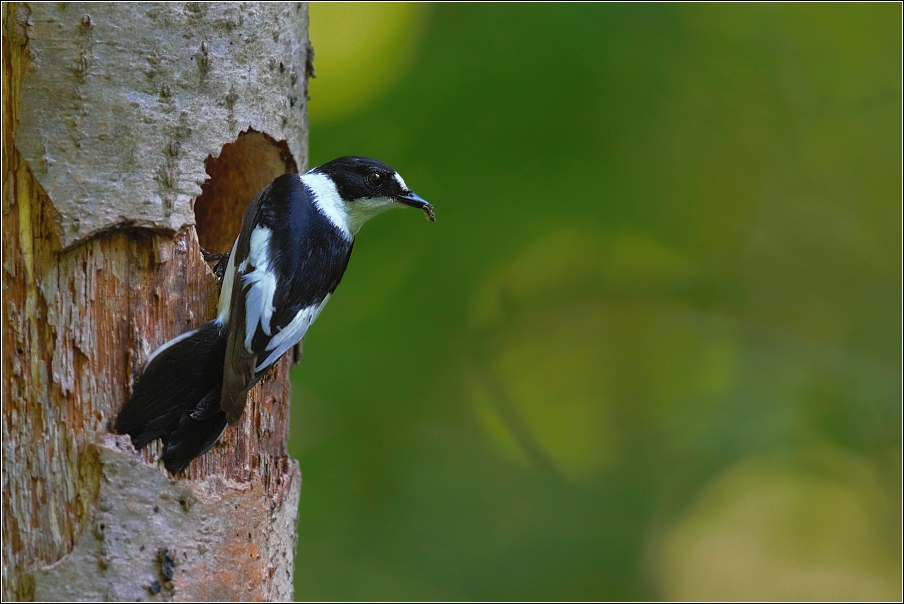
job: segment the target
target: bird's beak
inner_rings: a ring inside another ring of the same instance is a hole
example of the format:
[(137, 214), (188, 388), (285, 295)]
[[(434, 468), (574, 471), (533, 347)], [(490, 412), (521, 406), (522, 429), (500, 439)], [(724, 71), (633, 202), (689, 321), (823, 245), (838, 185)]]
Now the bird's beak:
[(396, 201), (406, 205), (420, 209), (424, 212), (426, 218), (434, 222), (436, 221), (433, 206), (414, 192), (409, 191), (407, 194), (396, 197)]

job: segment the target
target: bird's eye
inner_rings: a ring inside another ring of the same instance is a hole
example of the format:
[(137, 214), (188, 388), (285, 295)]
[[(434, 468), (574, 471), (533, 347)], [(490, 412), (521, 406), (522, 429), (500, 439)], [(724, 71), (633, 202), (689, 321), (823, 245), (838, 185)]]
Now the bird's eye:
[(371, 172), (366, 178), (368, 184), (374, 187), (378, 187), (382, 182), (382, 175), (376, 172)]

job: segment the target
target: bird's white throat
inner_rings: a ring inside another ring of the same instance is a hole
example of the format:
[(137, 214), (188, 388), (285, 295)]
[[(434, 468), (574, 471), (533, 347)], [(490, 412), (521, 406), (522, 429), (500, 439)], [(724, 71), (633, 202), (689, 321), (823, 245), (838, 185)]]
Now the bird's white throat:
[(363, 224), (377, 215), (388, 209), (403, 205), (388, 197), (365, 198), (347, 202), (340, 195), (334, 182), (327, 175), (315, 172), (302, 175), (300, 180), (313, 191), (314, 202), (319, 211), (350, 240), (357, 234)]

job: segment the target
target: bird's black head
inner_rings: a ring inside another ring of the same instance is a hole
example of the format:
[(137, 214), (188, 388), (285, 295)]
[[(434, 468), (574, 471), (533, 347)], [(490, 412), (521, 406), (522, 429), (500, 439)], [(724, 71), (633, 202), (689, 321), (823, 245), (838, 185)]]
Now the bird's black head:
[(435, 221), (432, 205), (410, 190), (400, 175), (390, 166), (380, 161), (370, 158), (358, 156), (346, 156), (335, 159), (312, 170), (329, 176), (335, 185), (340, 196), (347, 205), (350, 213), (355, 214), (362, 212), (367, 208), (373, 210), (395, 203), (399, 203), (423, 210), (429, 219)]

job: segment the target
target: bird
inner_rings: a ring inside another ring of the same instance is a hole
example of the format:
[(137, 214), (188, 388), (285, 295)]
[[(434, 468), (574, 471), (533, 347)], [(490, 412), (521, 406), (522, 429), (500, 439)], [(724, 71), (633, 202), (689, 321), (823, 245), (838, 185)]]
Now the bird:
[(163, 465), (173, 476), (184, 472), (191, 460), (206, 453), (244, 413), (248, 392), (286, 352), (300, 342), (336, 289), (345, 273), (358, 231), (366, 221), (390, 208), (408, 206), (421, 209), (428, 220), (436, 222), (433, 206), (410, 189), (400, 175), (386, 163), (367, 157), (346, 155), (301, 174), (290, 173), (279, 176), (261, 190), (247, 208), (224, 273), (215, 319), (165, 342), (149, 356), (129, 398), (116, 417), (114, 431), (129, 435), (136, 450), (160, 438), (163, 442)]

